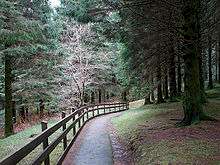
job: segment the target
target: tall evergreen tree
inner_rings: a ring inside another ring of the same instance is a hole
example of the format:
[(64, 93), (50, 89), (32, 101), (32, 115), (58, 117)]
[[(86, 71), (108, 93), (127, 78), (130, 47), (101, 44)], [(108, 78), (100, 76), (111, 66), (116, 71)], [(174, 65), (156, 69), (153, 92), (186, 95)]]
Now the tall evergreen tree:
[(183, 29), (184, 45), (183, 52), (184, 50), (183, 60), (184, 58), (184, 65), (185, 65), (184, 69), (185, 73), (184, 84), (184, 101), (183, 105), (184, 109), (184, 118), (182, 122), (183, 125), (188, 125), (195, 122), (198, 122), (203, 114), (203, 111), (201, 103), (200, 81), (199, 78), (199, 57), (200, 55), (198, 50), (199, 44), (198, 40), (199, 42), (198, 34), (200, 30), (197, 25), (199, 24), (199, 17), (201, 1), (199, 0), (194, 1), (188, 0), (187, 0), (183, 2), (183, 6), (182, 10), (184, 21)]
[(17, 60), (27, 53), (26, 50), (33, 49), (32, 44), (39, 40), (43, 40), (43, 37), (41, 29), (38, 21), (32, 21), (25, 19), (16, 7), (14, 3), (9, 1), (3, 0), (0, 4), (0, 12), (2, 16), (0, 19), (2, 24), (1, 25), (1, 36), (0, 40), (1, 48), (1, 57), (4, 61), (5, 66), (5, 93), (5, 136), (9, 136), (13, 133), (12, 112), (12, 84), (14, 80), (14, 67), (16, 60)]

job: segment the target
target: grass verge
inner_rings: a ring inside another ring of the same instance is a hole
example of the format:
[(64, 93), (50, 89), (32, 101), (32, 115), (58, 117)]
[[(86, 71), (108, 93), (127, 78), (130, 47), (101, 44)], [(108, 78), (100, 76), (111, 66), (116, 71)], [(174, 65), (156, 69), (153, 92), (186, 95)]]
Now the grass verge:
[[(121, 116), (111, 119), (119, 135), (127, 145), (126, 148), (132, 151), (135, 162), (135, 164), (141, 165), (152, 164), (205, 164), (214, 165), (220, 164), (220, 122), (213, 122), (207, 121), (187, 127), (179, 128), (175, 127), (175, 123), (182, 119), (182, 107), (181, 103), (167, 103), (163, 104), (142, 106), (137, 108), (134, 107), (128, 111), (124, 112)], [(210, 99), (204, 108), (207, 114), (220, 120), (220, 102), (217, 97), (214, 99)], [(216, 96), (218, 95), (219, 89), (214, 89)]]

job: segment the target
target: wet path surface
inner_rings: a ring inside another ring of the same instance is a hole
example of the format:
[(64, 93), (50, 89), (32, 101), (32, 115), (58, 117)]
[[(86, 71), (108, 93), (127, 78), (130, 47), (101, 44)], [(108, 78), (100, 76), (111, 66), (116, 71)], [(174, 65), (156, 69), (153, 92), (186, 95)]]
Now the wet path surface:
[(109, 137), (108, 126), (110, 123), (111, 118), (120, 115), (120, 113), (116, 113), (118, 114), (111, 114), (93, 119), (86, 124), (72, 147), (66, 157), (63, 163), (65, 165), (112, 165), (113, 163), (113, 158), (112, 151), (111, 142)]

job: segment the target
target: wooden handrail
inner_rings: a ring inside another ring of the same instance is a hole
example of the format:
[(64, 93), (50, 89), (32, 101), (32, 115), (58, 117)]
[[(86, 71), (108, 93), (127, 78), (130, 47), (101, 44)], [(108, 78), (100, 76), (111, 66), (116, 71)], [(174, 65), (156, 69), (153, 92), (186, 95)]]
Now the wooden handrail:
[[(45, 123), (41, 123), (45, 125), (41, 128), (43, 128), (43, 132), (30, 142), (23, 147), (16, 151), (12, 154), (4, 159), (0, 162), (0, 165), (14, 165), (21, 161), (24, 158), (29, 154), (37, 147), (41, 144), (44, 143), (45, 145), (45, 141), (48, 141), (48, 138), (59, 129), (62, 127), (63, 129), (62, 133), (52, 142), (43, 147), (43, 152), (39, 155), (36, 158), (31, 164), (38, 165), (40, 165), (45, 160), (46, 164), (50, 164), (49, 160), (49, 156), (50, 154), (63, 139), (64, 147), (64, 152), (61, 156), (57, 164), (61, 164), (66, 155), (74, 142), (79, 133), (80, 132), (87, 121), (95, 117), (107, 114), (112, 113), (128, 110), (130, 108), (129, 107), (128, 103), (107, 103), (105, 104), (99, 104), (82, 107), (77, 110), (76, 110), (66, 117), (64, 113), (63, 114), (63, 119), (51, 127), (46, 129)], [(67, 134), (73, 129), (74, 136), (71, 142), (67, 147), (66, 143), (66, 140)], [(66, 126), (67, 122), (71, 121), (72, 119), (72, 123), (67, 127)], [(77, 122), (79, 124), (79, 128), (77, 132), (76, 130), (76, 126)], [(92, 112), (92, 116), (89, 116), (89, 112)], [(100, 112), (103, 108), (104, 112), (102, 113)], [(79, 114), (78, 118), (74, 117)], [(97, 114), (95, 114), (95, 111), (97, 111)], [(111, 110), (113, 108), (116, 110)]]

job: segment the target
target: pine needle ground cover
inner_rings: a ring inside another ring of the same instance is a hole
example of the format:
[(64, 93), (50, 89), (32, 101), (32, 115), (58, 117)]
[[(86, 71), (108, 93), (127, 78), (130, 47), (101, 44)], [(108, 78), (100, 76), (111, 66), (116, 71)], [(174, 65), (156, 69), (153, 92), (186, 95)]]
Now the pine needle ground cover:
[[(113, 123), (121, 139), (125, 142), (126, 146), (131, 151), (135, 163), (142, 165), (149, 164), (193, 164), (191, 163), (200, 164), (220, 164), (220, 122), (207, 121), (186, 127), (176, 127), (175, 123), (179, 122), (182, 118), (182, 107), (181, 103), (165, 103), (165, 104), (141, 106), (142, 107), (131, 109), (120, 116), (112, 120)], [(214, 99), (210, 99), (205, 108), (206, 113), (220, 121), (220, 102), (216, 96)], [(209, 97), (211, 93), (219, 93), (219, 88), (212, 91), (207, 92)]]

